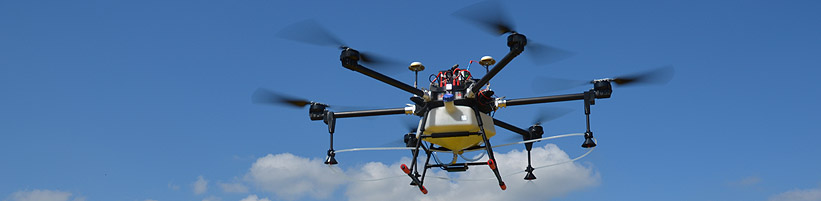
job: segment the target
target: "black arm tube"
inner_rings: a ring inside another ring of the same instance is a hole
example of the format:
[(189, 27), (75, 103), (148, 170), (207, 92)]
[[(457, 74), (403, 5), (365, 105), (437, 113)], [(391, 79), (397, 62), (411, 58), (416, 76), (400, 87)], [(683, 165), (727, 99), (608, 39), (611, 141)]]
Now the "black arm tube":
[(405, 114), (405, 108), (396, 108), (392, 109), (380, 109), (370, 110), (356, 111), (338, 112), (334, 113), (334, 117), (337, 118), (361, 117), (371, 116), (388, 115), (401, 114)]
[(559, 95), (551, 96), (535, 97), (531, 98), (513, 99), (506, 101), (506, 106), (524, 105), (541, 103), (556, 102), (576, 100), (584, 100), (584, 93), (578, 93), (576, 94)]
[(472, 90), (471, 91), (475, 94), (486, 84), (514, 58), (522, 52), (520, 51), (517, 52), (512, 50), (503, 58), (485, 75), (477, 82), (472, 86)]
[(370, 77), (378, 80), (388, 84), (421, 97), (425, 95), (423, 91), (407, 84), (401, 82), (392, 78), (372, 70), (364, 66), (360, 65), (356, 65), (356, 66), (352, 68), (348, 68), (348, 69), (359, 72)]
[(526, 130), (522, 129), (507, 123), (494, 118), (493, 121), (493, 122), (495, 125), (521, 135), (524, 136), (528, 136), (531, 134)]

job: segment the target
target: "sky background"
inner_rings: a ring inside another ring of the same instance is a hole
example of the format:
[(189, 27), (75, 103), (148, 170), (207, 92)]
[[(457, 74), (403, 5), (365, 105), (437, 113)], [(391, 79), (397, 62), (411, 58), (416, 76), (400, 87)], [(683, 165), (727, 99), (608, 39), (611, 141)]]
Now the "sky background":
[[(341, 67), (337, 49), (284, 40), (275, 36), (284, 26), (307, 19), (314, 19), (356, 48), (379, 53), (407, 62), (422, 61), (427, 67), (422, 76), (488, 55), (501, 59), (507, 52), (506, 41), (450, 14), (477, 1), (282, 1), (260, 0), (236, 1), (31, 1), (0, 1), (0, 200), (89, 200), (159, 201), (176, 200), (440, 200), (456, 198), (536, 200), (821, 200), (821, 149), (818, 145), (819, 96), (815, 80), (820, 72), (821, 4), (817, 1), (661, 1), (641, 0), (613, 1), (506, 1), (502, 3), (521, 32), (530, 39), (578, 53), (572, 58), (548, 65), (534, 63), (524, 56), (516, 59), (491, 82), (497, 95), (515, 98), (582, 92), (586, 87), (550, 92), (535, 91), (530, 82), (543, 76), (582, 80), (617, 76), (673, 64), (676, 76), (663, 86), (616, 87), (611, 99), (598, 100), (591, 113), (591, 125), (600, 144), (591, 155), (575, 163), (537, 170), (534, 183), (522, 182), (522, 174), (506, 177), (509, 189), (502, 192), (493, 180), (463, 181), (490, 178), (488, 169), (477, 167), (460, 174), (433, 173), (456, 181), (430, 179), (429, 195), (423, 196), (402, 177), (376, 182), (350, 181), (401, 175), (398, 165), (409, 158), (407, 151), (340, 153), (337, 170), (321, 165), (328, 144), (325, 124), (309, 121), (306, 110), (251, 104), (251, 94), (260, 87), (331, 104), (394, 108), (409, 103), (407, 93)], [(401, 121), (415, 117), (400, 115), (337, 121), (336, 148), (390, 146), (406, 132)], [(569, 108), (575, 112), (545, 124), (546, 135), (584, 132), (583, 103), (576, 102), (510, 107), (499, 110), (495, 117), (525, 128), (542, 108)], [(534, 152), (542, 165), (583, 154), (580, 137), (539, 143)], [(501, 171), (523, 170), (522, 147), (497, 148)], [(413, 73), (400, 66), (387, 75), (412, 84)], [(510, 141), (515, 134), (500, 129), (494, 143)]]

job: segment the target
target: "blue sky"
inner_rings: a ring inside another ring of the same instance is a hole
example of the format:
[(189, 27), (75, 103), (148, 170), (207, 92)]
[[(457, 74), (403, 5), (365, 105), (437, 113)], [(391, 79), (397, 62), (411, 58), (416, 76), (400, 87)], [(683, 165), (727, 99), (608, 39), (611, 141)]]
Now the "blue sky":
[[(367, 200), (363, 195), (419, 196), (404, 177), (374, 184), (342, 181), (328, 169), (316, 164), (327, 148), (327, 131), (323, 123), (309, 121), (305, 110), (251, 104), (251, 95), (259, 86), (332, 104), (400, 108), (410, 95), (341, 67), (336, 49), (303, 44), (274, 37), (284, 26), (307, 19), (316, 19), (351, 46), (408, 61), (421, 61), (429, 68), (422, 75), (489, 55), (500, 58), (508, 51), (503, 37), (494, 37), (450, 14), (477, 1), (44, 1), (0, 1), (0, 179), (0, 199), (7, 200), (348, 200)], [(637, 72), (665, 65), (675, 65), (675, 79), (663, 86), (616, 88), (612, 98), (598, 101), (591, 117), (592, 128), (601, 145), (589, 157), (560, 168), (536, 170), (537, 183), (499, 193), (493, 182), (443, 184), (427, 197), (407, 197), (433, 200), (472, 195), (487, 190), (509, 200), (821, 200), (821, 149), (814, 144), (821, 140), (815, 127), (819, 110), (816, 78), (819, 72), (821, 2), (813, 1), (507, 1), (503, 3), (521, 32), (531, 39), (578, 53), (575, 57), (548, 65), (535, 64), (525, 57), (516, 59), (491, 82), (498, 95), (513, 98), (581, 92), (584, 87), (549, 93), (534, 93), (530, 81), (543, 76), (582, 80)], [(340, 148), (384, 146), (401, 138), (403, 116), (339, 120), (335, 145)], [(497, 118), (525, 127), (541, 107), (571, 108), (574, 112), (546, 124), (547, 135), (584, 132), (584, 119), (581, 101), (526, 107), (512, 107), (499, 110)], [(406, 151), (352, 153), (339, 156), (341, 170), (352, 175), (373, 173), (400, 174), (393, 166), (410, 156)], [(539, 144), (544, 154), (582, 155), (581, 139), (565, 139)], [(287, 194), (277, 190), (303, 180), (313, 189), (334, 188), (326, 195), (307, 192)], [(497, 149), (514, 161), (522, 147)], [(411, 84), (413, 73), (401, 71), (389, 75)], [(451, 177), (470, 178), (486, 176), (478, 169)], [(278, 178), (285, 175), (328, 175), (315, 178)], [(270, 162), (290, 165), (291, 170), (264, 166)], [(503, 141), (513, 133), (502, 132), (494, 140)], [(563, 157), (552, 155), (544, 160), (556, 160)], [(518, 174), (505, 181), (522, 180)]]

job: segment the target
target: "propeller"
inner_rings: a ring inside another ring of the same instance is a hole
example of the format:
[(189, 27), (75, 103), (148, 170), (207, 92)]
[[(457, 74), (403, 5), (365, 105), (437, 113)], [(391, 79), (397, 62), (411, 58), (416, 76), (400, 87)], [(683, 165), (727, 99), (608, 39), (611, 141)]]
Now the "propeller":
[(540, 125), (545, 122), (551, 121), (555, 119), (557, 119), (563, 116), (568, 114), (573, 111), (573, 109), (565, 108), (541, 108), (539, 113), (534, 117), (533, 122), (532, 124), (536, 125)]
[(278, 105), (291, 107), (300, 108), (304, 107), (313, 103), (323, 105), (327, 108), (332, 108), (340, 110), (361, 110), (372, 109), (373, 107), (356, 106), (340, 105), (330, 105), (318, 102), (312, 101), (302, 98), (295, 97), (287, 95), (267, 89), (263, 88), (259, 88), (252, 94), (252, 102), (258, 104)]
[[(294, 41), (321, 46), (329, 46), (343, 50), (351, 48), (341, 40), (314, 20), (309, 19), (289, 25), (276, 34), (278, 37)], [(378, 68), (384, 68), (388, 66), (404, 66), (405, 64), (400, 61), (376, 54), (368, 52), (359, 51), (360, 55), (360, 61)], [(404, 69), (402, 68), (394, 68), (397, 69)]]
[[(539, 112), (535, 115), (531, 121), (532, 125), (541, 125), (544, 123), (557, 119), (566, 115), (574, 111), (573, 109), (556, 107), (544, 107), (539, 109)], [(522, 140), (522, 136), (518, 135), (510, 136), (503, 140), (507, 142), (512, 142)], [(527, 130), (527, 126), (523, 129)]]
[(629, 86), (652, 85), (660, 85), (668, 83), (672, 78), (674, 74), (674, 68), (670, 65), (661, 67), (637, 73), (620, 76), (613, 78), (607, 78), (588, 81), (584, 81), (545, 77), (537, 78), (533, 83), (534, 90), (541, 92), (546, 92), (563, 90), (585, 85), (591, 84), (597, 81), (609, 81), (619, 86)]
[(407, 132), (403, 134), (403, 138), (394, 140), (381, 144), (381, 146), (408, 146), (408, 140), (410, 140), (408, 135), (406, 134), (415, 134), (417, 130), (417, 125), (420, 119), (416, 118), (401, 118), (400, 122), (402, 126)]
[(262, 88), (258, 88), (252, 95), (252, 102), (258, 104), (284, 105), (292, 107), (301, 108), (314, 102), (305, 99), (293, 97), (285, 95), (266, 89)]
[[(671, 65), (658, 68), (638, 73), (621, 76), (614, 78), (608, 78), (604, 79), (612, 82), (618, 85), (623, 86), (627, 85), (644, 84), (665, 84), (669, 82), (672, 78), (674, 73), (674, 69)], [(589, 82), (592, 83), (593, 81)]]
[(418, 128), (419, 120), (418, 118), (403, 118), (402, 121), (403, 127), (410, 133), (414, 133), (416, 132)]
[[(515, 26), (504, 11), (500, 2), (495, 0), (489, 0), (480, 2), (456, 11), (453, 15), (473, 23), (490, 33), (496, 35), (503, 35), (509, 33), (517, 33)], [(575, 55), (575, 53), (559, 48), (528, 40), (525, 53), (530, 55), (531, 59), (536, 63), (541, 64), (548, 64), (557, 62)]]

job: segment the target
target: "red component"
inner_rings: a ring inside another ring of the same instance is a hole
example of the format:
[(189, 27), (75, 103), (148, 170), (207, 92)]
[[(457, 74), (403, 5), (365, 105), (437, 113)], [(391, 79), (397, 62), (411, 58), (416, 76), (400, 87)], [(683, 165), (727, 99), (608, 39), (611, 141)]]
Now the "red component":
[(506, 190), (506, 186), (504, 182), (501, 182), (500, 185), (501, 190)]
[(400, 167), (403, 171), (404, 172), (407, 174), (410, 174), (410, 169), (404, 164), (403, 163)]
[(494, 160), (490, 159), (489, 159), (487, 163), (488, 163), (489, 167), (493, 170), (497, 170), (495, 169), (497, 168)]
[(428, 193), (427, 189), (423, 186), (420, 186), (420, 190), (423, 194), (427, 194)]

